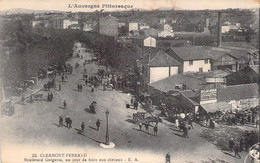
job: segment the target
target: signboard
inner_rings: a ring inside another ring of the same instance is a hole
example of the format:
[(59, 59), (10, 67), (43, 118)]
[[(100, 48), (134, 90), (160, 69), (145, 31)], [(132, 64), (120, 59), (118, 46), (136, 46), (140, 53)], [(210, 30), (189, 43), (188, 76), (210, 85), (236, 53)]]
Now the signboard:
[(206, 82), (209, 83), (226, 83), (226, 82), (225, 78), (206, 78)]
[(201, 90), (201, 97), (200, 100), (201, 98), (200, 102), (201, 101), (216, 100), (217, 98), (217, 89), (211, 89), (207, 90)]

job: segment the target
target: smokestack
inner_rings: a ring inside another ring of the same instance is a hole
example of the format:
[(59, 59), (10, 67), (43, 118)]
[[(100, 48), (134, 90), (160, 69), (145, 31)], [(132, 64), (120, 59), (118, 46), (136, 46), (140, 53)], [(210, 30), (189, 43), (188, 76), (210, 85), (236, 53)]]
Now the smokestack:
[(222, 17), (222, 13), (220, 12), (218, 12), (218, 36), (217, 45), (218, 47), (221, 46), (222, 40), (222, 34), (221, 31), (222, 33), (221, 29)]

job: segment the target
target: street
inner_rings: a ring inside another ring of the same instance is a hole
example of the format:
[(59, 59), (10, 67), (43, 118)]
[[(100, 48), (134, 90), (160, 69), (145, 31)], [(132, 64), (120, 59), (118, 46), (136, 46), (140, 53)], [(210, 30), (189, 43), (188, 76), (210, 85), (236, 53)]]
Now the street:
[[(35, 152), (41, 153), (44, 147), (50, 154), (53, 150), (51, 147), (60, 149), (63, 152), (72, 152), (76, 150), (81, 152), (90, 153), (88, 157), (109, 159), (108, 150), (121, 158), (126, 162), (129, 156), (133, 161), (136, 157), (140, 162), (150, 162), (148, 157), (154, 156), (154, 162), (164, 162), (166, 154), (169, 152), (173, 162), (209, 162), (213, 160), (220, 162), (242, 162), (247, 153), (242, 153), (242, 159), (238, 159), (224, 154), (215, 146), (200, 136), (203, 128), (197, 124), (194, 124), (194, 129), (189, 130), (189, 138), (184, 138), (175, 125), (165, 120), (158, 124), (158, 136), (153, 136), (153, 127), (150, 126), (149, 133), (144, 132), (144, 125), (141, 132), (138, 125), (133, 123), (133, 113), (145, 111), (139, 106), (138, 111), (131, 108), (127, 110), (126, 104), (130, 103), (131, 95), (114, 90), (110, 91), (103, 91), (102, 85), (96, 88), (91, 93), (91, 84), (86, 85), (83, 76), (84, 68), (83, 63), (86, 58), (89, 58), (90, 53), (84, 53), (83, 59), (77, 58), (73, 58), (67, 62), (74, 66), (77, 61), (80, 65), (79, 69), (73, 69), (72, 75), (68, 75), (68, 81), (62, 83), (59, 75), (57, 77), (56, 82), (61, 85), (61, 92), (54, 88), (50, 90), (54, 96), (53, 100), (49, 102), (45, 100), (28, 103), (26, 99), (24, 106), (20, 104), (15, 104), (15, 114), (12, 116), (1, 115), (1, 142), (3, 150), (9, 147), (8, 143), (15, 144), (17, 151), (1, 151), (5, 154), (13, 154), (18, 151), (26, 153), (26, 150), (30, 150), (31, 146), (36, 146)], [(105, 142), (106, 128), (106, 110), (109, 110), (108, 120), (110, 141), (115, 144), (115, 149), (102, 149), (99, 144)], [(63, 116), (63, 120), (67, 116), (72, 119), (72, 128), (62, 127), (58, 127), (59, 123), (59, 116)], [(86, 67), (88, 75), (94, 75), (101, 66), (94, 63), (88, 63)], [(93, 101), (97, 101), (96, 114), (90, 113), (85, 110)], [(96, 128), (96, 120), (100, 119), (101, 124), (99, 132)], [(83, 91), (79, 92), (77, 88), (78, 83), (83, 84)], [(85, 122), (85, 131), (81, 132), (81, 122)], [(37, 87), (41, 88), (46, 79), (40, 81)], [(63, 102), (65, 99), (67, 103), (67, 108), (63, 109)], [(46, 100), (48, 92), (42, 91), (43, 95)], [(28, 157), (32, 154), (27, 152)]]

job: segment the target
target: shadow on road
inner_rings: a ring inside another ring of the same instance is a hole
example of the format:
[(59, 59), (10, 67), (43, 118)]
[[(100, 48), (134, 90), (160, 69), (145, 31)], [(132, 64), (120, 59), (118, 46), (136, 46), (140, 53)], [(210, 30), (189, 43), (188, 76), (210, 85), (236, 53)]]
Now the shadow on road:
[(141, 130), (134, 128), (131, 129), (141, 132), (142, 132), (148, 135), (155, 136), (153, 134), (143, 131), (145, 130)]
[(182, 132), (178, 129), (170, 128), (168, 129), (178, 132)]
[(51, 123), (54, 125), (58, 127), (59, 127), (59, 125), (55, 123)]
[(135, 124), (135, 121), (132, 119), (126, 119), (128, 120), (124, 120), (130, 123)]
[(98, 143), (105, 143), (100, 141), (99, 141), (87, 136), (87, 138), (88, 138)]
[(80, 129), (74, 128), (77, 132), (79, 134), (83, 136), (85, 136), (82, 132), (82, 130)]
[(95, 128), (91, 126), (88, 127), (94, 130), (98, 131), (97, 128)]
[(58, 108), (65, 110), (65, 108), (60, 106)]
[(223, 153), (230, 156), (235, 158), (235, 156), (230, 153), (223, 151), (221, 152)]
[(175, 133), (172, 133), (175, 135), (183, 138), (183, 135)]

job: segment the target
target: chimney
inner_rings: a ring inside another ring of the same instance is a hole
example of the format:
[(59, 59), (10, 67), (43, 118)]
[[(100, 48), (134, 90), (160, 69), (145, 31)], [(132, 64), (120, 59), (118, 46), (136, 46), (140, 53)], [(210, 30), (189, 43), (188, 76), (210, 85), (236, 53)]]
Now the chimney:
[(218, 35), (217, 45), (218, 47), (221, 46), (222, 40), (222, 35), (221, 31), (222, 33), (221, 29), (222, 17), (222, 13), (220, 12), (218, 12), (218, 33), (217, 37)]

